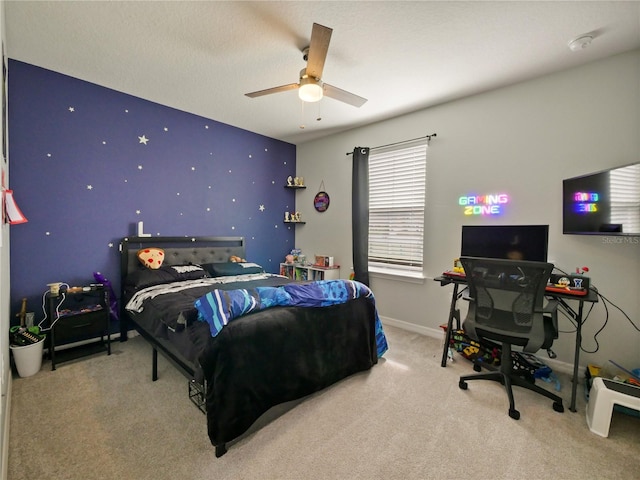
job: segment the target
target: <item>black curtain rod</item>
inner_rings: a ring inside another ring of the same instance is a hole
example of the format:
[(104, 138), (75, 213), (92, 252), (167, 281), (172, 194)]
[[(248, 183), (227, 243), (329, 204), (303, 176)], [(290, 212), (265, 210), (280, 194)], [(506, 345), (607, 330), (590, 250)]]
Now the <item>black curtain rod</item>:
[[(430, 141), (432, 137), (436, 137), (438, 135), (435, 133), (428, 135), (425, 136), (393, 143), (385, 145), (373, 147), (370, 148), (370, 150), (373, 150), (401, 144), (411, 142), (417, 140), (426, 138)], [(346, 155), (352, 155), (353, 152), (347, 152)]]

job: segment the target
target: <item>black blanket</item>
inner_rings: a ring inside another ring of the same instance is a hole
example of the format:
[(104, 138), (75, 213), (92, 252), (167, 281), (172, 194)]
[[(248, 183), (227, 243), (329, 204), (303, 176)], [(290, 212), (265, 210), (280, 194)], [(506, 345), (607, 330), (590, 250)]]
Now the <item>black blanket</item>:
[(206, 379), (209, 383), (206, 400), (209, 436), (213, 445), (221, 445), (241, 435), (268, 409), (283, 402), (301, 398), (324, 388), (354, 373), (370, 369), (377, 362), (374, 306), (363, 297), (340, 305), (313, 308), (291, 307), (278, 307), (250, 314), (227, 325), (217, 337), (212, 338), (200, 359)]
[[(204, 293), (201, 288), (176, 294), (162, 295), (144, 302), (144, 311), (132, 318), (153, 318), (157, 320), (151, 328), (147, 322), (146, 330), (154, 330), (154, 335), (167, 337), (167, 326), (176, 324), (176, 318), (181, 316), (187, 319), (184, 329), (178, 333), (171, 329), (169, 337), (181, 338), (180, 354), (195, 365), (195, 370), (201, 369), (206, 386), (206, 398), (208, 433), (212, 444), (224, 450), (224, 445), (242, 434), (267, 410), (281, 403), (301, 398), (324, 388), (352, 374), (370, 369), (377, 362), (375, 306), (365, 298), (357, 298), (342, 304), (325, 307), (276, 307), (255, 312), (235, 320), (225, 327), (215, 338), (210, 336), (207, 323), (196, 320), (193, 302)], [(275, 278), (267, 283), (270, 287), (290, 280)], [(238, 284), (232, 283), (222, 287), (226, 289), (240, 288)]]

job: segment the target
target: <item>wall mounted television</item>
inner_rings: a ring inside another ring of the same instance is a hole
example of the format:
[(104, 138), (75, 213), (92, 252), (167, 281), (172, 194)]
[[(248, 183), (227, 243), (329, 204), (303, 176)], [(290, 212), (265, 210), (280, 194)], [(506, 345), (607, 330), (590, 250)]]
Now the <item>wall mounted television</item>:
[(547, 262), (549, 225), (462, 225), (461, 256), (483, 257)]
[(640, 236), (640, 163), (636, 163), (586, 175), (563, 180), (563, 234), (602, 235), (621, 235)]

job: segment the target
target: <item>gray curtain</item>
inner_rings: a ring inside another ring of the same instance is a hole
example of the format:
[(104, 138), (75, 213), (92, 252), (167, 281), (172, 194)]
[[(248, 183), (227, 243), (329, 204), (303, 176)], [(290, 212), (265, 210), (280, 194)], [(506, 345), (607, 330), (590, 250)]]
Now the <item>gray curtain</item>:
[(368, 167), (369, 147), (356, 147), (353, 152), (352, 185), (352, 225), (353, 247), (353, 257), (354, 279), (368, 286), (369, 286), (368, 255), (369, 206), (369, 171)]

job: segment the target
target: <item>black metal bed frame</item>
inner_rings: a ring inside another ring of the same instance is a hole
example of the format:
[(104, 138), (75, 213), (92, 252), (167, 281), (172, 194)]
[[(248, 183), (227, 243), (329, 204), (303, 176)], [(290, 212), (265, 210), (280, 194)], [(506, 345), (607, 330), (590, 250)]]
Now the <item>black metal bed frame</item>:
[(173, 265), (219, 263), (227, 262), (232, 255), (245, 257), (245, 237), (218, 237), (214, 236), (196, 237), (134, 237), (124, 237), (120, 243), (121, 265), (120, 341), (125, 342), (128, 338), (128, 332), (131, 326), (152, 346), (152, 380), (156, 381), (158, 377), (157, 370), (158, 351), (164, 356), (189, 379), (189, 396), (196, 405), (204, 412), (204, 397), (206, 393), (206, 385), (196, 378), (194, 366), (177, 351), (169, 341), (157, 337), (145, 329), (129, 316), (125, 309), (124, 294), (125, 279), (129, 273), (142, 267), (137, 257), (137, 252), (141, 249), (150, 247), (163, 248), (165, 255), (163, 265)]

